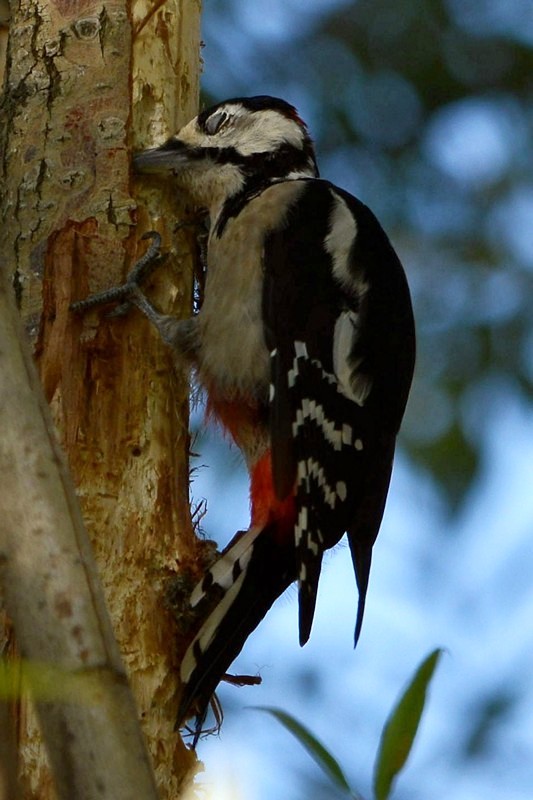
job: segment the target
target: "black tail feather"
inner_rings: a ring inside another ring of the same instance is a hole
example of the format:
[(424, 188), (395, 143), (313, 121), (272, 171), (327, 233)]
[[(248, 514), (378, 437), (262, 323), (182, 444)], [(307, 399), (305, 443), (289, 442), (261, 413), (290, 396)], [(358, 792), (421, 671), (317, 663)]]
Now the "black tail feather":
[(299, 642), (300, 646), (304, 646), (309, 639), (316, 605), (318, 585), (321, 571), (322, 557), (321, 551), (312, 558), (309, 550), (305, 552), (305, 560), (300, 563), (299, 567), (300, 571), (299, 582)]
[(353, 564), (356, 577), (357, 586), (359, 595), (354, 637), (354, 647), (356, 647), (361, 631), (364, 613), (371, 564), (372, 552), (372, 546), (367, 543), (361, 543), (349, 532), (348, 537)]
[(367, 493), (365, 500), (358, 510), (356, 519), (348, 531), (348, 538), (356, 579), (359, 596), (354, 637), (354, 647), (356, 646), (361, 632), (372, 557), (372, 549), (379, 531), (384, 511), (387, 493), (392, 471), (394, 444), (393, 442), (388, 451), (384, 453), (381, 460), (377, 460), (374, 465), (375, 470), (369, 470), (369, 477), (373, 489)]
[[(232, 583), (221, 595), (221, 587), (213, 583), (205, 593), (217, 592), (220, 598), (203, 623), (186, 653), (182, 663), (182, 679), (183, 687), (178, 713), (179, 727), (194, 714), (202, 723), (215, 689), (232, 662), (240, 652), (248, 637), (264, 617), (276, 599), (296, 578), (296, 564), (292, 542), (280, 543), (273, 525), (262, 530), (253, 540), (250, 557), (242, 571), (234, 570)], [(240, 557), (237, 561), (244, 562), (242, 547), (243, 536), (239, 536), (238, 545)], [(232, 544), (223, 552), (227, 562), (232, 555)], [(211, 569), (216, 570), (217, 561)]]

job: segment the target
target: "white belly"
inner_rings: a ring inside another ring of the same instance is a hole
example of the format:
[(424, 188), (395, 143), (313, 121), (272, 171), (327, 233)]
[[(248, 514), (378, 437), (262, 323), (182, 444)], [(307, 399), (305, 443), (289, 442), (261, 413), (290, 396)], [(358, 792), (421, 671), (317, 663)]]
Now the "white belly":
[(288, 181), (270, 187), (247, 204), (237, 217), (229, 219), (220, 238), (211, 235), (208, 250), (208, 271), (203, 305), (198, 317), (200, 336), (199, 369), (200, 380), (215, 386), (219, 392), (230, 397), (237, 393), (266, 398), (270, 376), (269, 369), (269, 355), (264, 339), (262, 315), (263, 257), (263, 242), (268, 231), (280, 226), (289, 207), (299, 196), (304, 187), (301, 181)]

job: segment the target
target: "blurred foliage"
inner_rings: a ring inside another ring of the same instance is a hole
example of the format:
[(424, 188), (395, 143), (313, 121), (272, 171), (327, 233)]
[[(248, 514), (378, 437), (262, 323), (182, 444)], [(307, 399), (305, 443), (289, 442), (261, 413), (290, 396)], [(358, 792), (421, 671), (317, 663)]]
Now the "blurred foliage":
[(331, 785), (344, 796), (356, 800), (362, 800), (361, 796), (351, 788), (345, 775), (338, 761), (328, 749), (303, 725), (290, 714), (280, 709), (271, 707), (254, 707), (258, 710), (264, 711), (270, 714), (290, 732), (291, 732), (321, 769)]
[(376, 760), (374, 774), (374, 793), (376, 800), (386, 800), (390, 795), (394, 781), (404, 766), (410, 754), (426, 702), (428, 688), (443, 650), (437, 648), (425, 658), (416, 671), (389, 717), (384, 727)]
[(491, 747), (497, 747), (498, 729), (501, 724), (507, 722), (516, 708), (519, 701), (519, 694), (515, 691), (508, 688), (502, 688), (498, 691), (493, 693), (471, 709), (470, 719), (472, 726), (470, 733), (465, 743), (465, 755), (468, 759), (485, 757)]
[[(411, 751), (419, 726), (427, 698), (428, 688), (443, 650), (436, 649), (426, 657), (419, 666), (393, 709), (383, 729), (374, 768), (373, 795), (374, 800), (386, 800), (390, 797), (395, 780), (405, 765)], [(327, 779), (327, 783), (320, 796), (332, 796), (332, 791), (337, 795), (355, 800), (362, 800), (361, 794), (350, 785), (341, 766), (335, 757), (310, 731), (291, 715), (279, 709), (270, 707), (257, 707), (257, 709), (269, 713), (295, 737), (318, 765)]]
[(60, 701), (72, 703), (95, 704), (102, 701), (98, 683), (93, 676), (65, 669), (49, 663), (32, 661), (24, 659), (10, 659), (0, 658), (0, 701), (13, 701), (29, 694), (36, 700), (43, 702), (56, 702)]
[(209, 0), (204, 16), (206, 102), (242, 94), (275, 93), (296, 104), (315, 137), (322, 174), (345, 187), (371, 206), (388, 231), (406, 267), (412, 289), (418, 328), (419, 350), (416, 379), (402, 434), (402, 443), (416, 463), (430, 470), (443, 488), (451, 510), (458, 507), (483, 460), (483, 443), (487, 425), (509, 392), (533, 396), (533, 330), (531, 308), (533, 289), (533, 155), (531, 146), (533, 78), (533, 5), (530, 0), (366, 0), (354, 3), (340, 0), (275, 0), (262, 10), (243, 0)]

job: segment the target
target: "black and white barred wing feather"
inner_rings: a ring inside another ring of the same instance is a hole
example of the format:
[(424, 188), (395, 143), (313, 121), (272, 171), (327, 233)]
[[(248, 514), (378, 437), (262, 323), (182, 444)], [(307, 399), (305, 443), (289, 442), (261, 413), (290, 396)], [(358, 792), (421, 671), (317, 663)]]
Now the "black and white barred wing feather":
[[(300, 644), (309, 639), (323, 552), (336, 544), (347, 530), (359, 590), (356, 641), (361, 627), (372, 547), (380, 525), (391, 472), (394, 443), (410, 383), (414, 351), (410, 305), (403, 270), (384, 232), (366, 206), (325, 181), (309, 180), (289, 212), (284, 227), (270, 233), (265, 243), (264, 319), (267, 344), (271, 353), (271, 429), (274, 484), (280, 499), (295, 489), (297, 518), (294, 531), (299, 585)], [(388, 364), (403, 337), (405, 364)], [(405, 302), (407, 292), (407, 318), (399, 319), (393, 308)]]

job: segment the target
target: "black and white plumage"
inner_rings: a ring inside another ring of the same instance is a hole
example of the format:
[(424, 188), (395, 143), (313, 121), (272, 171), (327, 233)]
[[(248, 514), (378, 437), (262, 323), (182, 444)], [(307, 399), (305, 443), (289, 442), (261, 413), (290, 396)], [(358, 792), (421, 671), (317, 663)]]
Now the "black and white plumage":
[(206, 616), (183, 659), (180, 722), (196, 712), (201, 719), (216, 685), (270, 606), (291, 582), (299, 580), (300, 642), (304, 645), (310, 634), (323, 553), (347, 533), (359, 591), (354, 641), (360, 634), (373, 544), (379, 530), (389, 484), (395, 445), (412, 378), (415, 344), (411, 303), (403, 269), (385, 233), (370, 210), (356, 198), (320, 177), (308, 131), (293, 107), (279, 99), (263, 96), (225, 101), (201, 113), (163, 146), (136, 155), (137, 171), (167, 173), (210, 215), (205, 300), (197, 317), (182, 323), (152, 311), (150, 315), (167, 342), (195, 371), (208, 396), (208, 408), (241, 448), (251, 476), (251, 529), (236, 536), (193, 593), (190, 604), (197, 608), (205, 604)]

